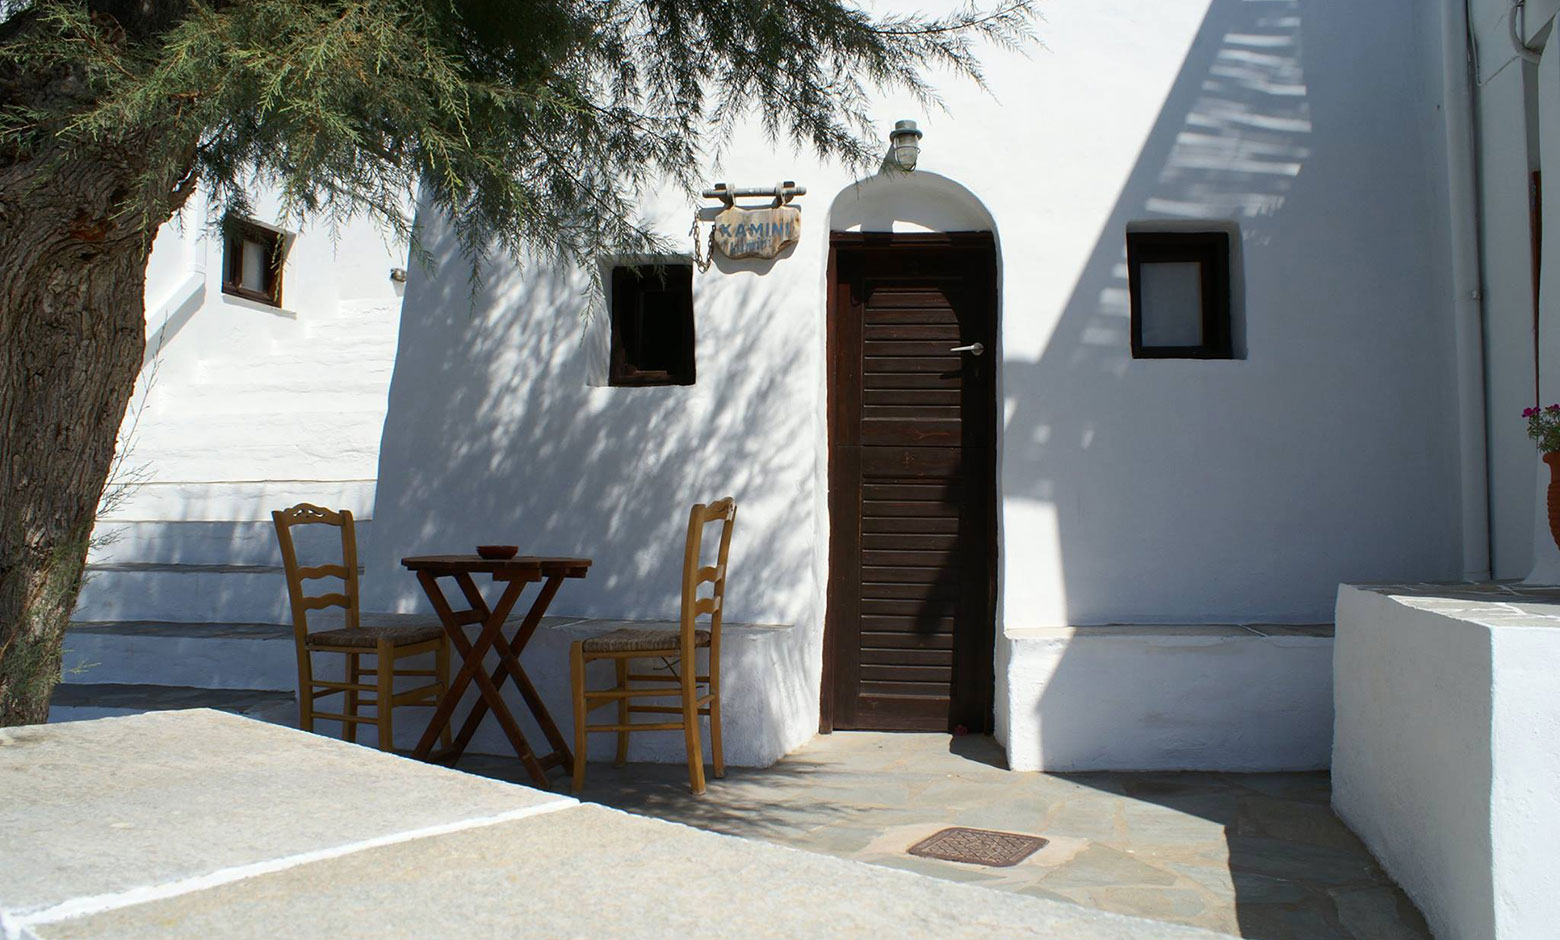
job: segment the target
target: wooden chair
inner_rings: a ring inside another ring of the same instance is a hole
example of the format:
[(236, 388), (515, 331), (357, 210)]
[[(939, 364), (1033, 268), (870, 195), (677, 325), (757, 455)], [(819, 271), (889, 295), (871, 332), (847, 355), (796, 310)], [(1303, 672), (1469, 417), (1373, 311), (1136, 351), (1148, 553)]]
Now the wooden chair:
[[(311, 732), (316, 718), (342, 722), (344, 739), (355, 744), (358, 724), (371, 723), (377, 726), (379, 750), (393, 750), (393, 709), (400, 705), (434, 706), (449, 684), (449, 649), (442, 628), (437, 625), (403, 626), (363, 626), (360, 622), (358, 571), (354, 521), (349, 510), (337, 512), (302, 502), (292, 508), (272, 512), (285, 569), (295, 636), (299, 675), (300, 729)], [(322, 525), (340, 528), (342, 563), (300, 567), (291, 529), (301, 525)], [(313, 677), (312, 654), (337, 652), (347, 657), (344, 683)], [(307, 617), (309, 611), (335, 607), (344, 609), (345, 625), (341, 628), (310, 632)], [(305, 595), (304, 581), (335, 577), (344, 583), (344, 592)], [(396, 669), (398, 660), (429, 653), (435, 654), (434, 669)], [(315, 699), (336, 694), (345, 696), (340, 713), (316, 712)], [(397, 693), (394, 687), (396, 677), (429, 677), (432, 682)], [(375, 709), (372, 718), (359, 715), (360, 693), (372, 693), (367, 703)], [(374, 657), (373, 668), (365, 671), (360, 660), (365, 655)], [(373, 684), (363, 684), (364, 675), (373, 677)], [(443, 743), (449, 745), (450, 735), (446, 727)]]
[[(681, 592), (681, 616), (678, 630), (627, 628), (572, 643), (571, 658), (575, 736), (573, 790), (578, 793), (584, 783), (588, 732), (618, 732), (616, 762), (619, 766), (627, 760), (628, 736), (631, 732), (683, 730), (692, 793), (703, 794), (705, 783), (699, 716), (709, 715), (714, 775), (724, 777), (720, 695), (720, 637), (729, 548), (737, 506), (729, 497), (707, 505), (695, 505), (690, 512), (684, 556)], [(616, 668), (616, 683), (611, 689), (587, 690), (585, 680), (587, 663), (600, 659), (612, 659)], [(704, 528), (717, 521), (720, 525), (718, 557), (714, 566), (700, 567)], [(613, 703), (617, 705), (616, 724), (587, 725), (588, 712)], [(669, 660), (665, 673), (630, 671), (634, 659)], [(632, 716), (641, 713), (678, 715), (677, 720), (635, 723)], [(697, 675), (697, 649), (708, 648), (708, 675)], [(635, 704), (640, 698), (680, 698), (678, 705)], [(711, 596), (700, 598), (697, 594), (704, 583), (712, 584)], [(709, 615), (708, 630), (696, 628), (699, 616)], [(653, 684), (648, 688), (632, 688), (635, 681)]]

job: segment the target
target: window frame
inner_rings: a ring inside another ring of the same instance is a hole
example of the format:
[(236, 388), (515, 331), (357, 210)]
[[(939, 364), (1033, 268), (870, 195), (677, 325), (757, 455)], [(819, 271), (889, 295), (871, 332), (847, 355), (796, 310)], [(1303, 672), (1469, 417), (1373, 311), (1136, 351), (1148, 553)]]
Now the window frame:
[[(1171, 231), (1128, 231), (1127, 250), (1131, 329), (1131, 356), (1135, 359), (1233, 359), (1231, 295), (1231, 243), (1229, 233), (1220, 231), (1177, 232)], [(1143, 318), (1141, 268), (1143, 264), (1197, 262), (1201, 276), (1201, 298), (1202, 344), (1187, 346), (1146, 345), (1143, 340)]]
[[(249, 219), (231, 217), (223, 223), (223, 260), (222, 293), (279, 308), (282, 304), (283, 273), (288, 245), (286, 233)], [(257, 291), (243, 286), (243, 246), (248, 241), (258, 242), (275, 262), (266, 269), (268, 275), (267, 290)]]
[[(691, 386), (696, 383), (696, 336), (692, 294), (693, 264), (681, 259), (646, 263), (618, 262), (611, 267), (609, 312), (610, 326), (610, 353), (607, 385), (613, 387)], [(636, 337), (631, 337), (628, 319), (650, 291), (662, 291), (678, 295), (680, 311), (683, 315), (683, 336), (678, 338), (680, 362), (663, 369), (646, 369), (629, 360), (628, 347)]]

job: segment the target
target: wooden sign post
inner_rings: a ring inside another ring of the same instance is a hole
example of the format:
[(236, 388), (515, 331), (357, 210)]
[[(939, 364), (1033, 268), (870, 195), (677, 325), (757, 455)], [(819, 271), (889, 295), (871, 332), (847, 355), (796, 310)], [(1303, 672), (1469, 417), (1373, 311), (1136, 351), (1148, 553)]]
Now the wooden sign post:
[[(806, 194), (806, 188), (788, 180), (771, 188), (761, 189), (737, 189), (718, 182), (714, 188), (704, 192), (705, 198), (720, 199), (726, 206), (714, 216), (710, 239), (711, 249), (733, 259), (755, 258), (772, 259), (799, 241), (801, 229), (800, 208), (789, 204), (794, 197)], [(735, 205), (735, 197), (768, 196), (774, 200), (770, 206), (745, 208)]]

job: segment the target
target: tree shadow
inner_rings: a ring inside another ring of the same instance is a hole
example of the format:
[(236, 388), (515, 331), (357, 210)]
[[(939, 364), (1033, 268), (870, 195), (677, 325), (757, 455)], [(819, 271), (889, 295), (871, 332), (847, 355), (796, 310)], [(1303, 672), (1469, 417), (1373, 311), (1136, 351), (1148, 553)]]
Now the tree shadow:
[[(673, 620), (677, 611), (683, 529), (690, 504), (732, 494), (741, 508), (732, 554), (735, 581), (726, 616), (730, 620), (794, 623), (811, 609), (806, 552), (775, 550), (807, 541), (811, 527), (809, 509), (788, 498), (788, 488), (813, 472), (810, 452), (767, 447), (770, 440), (810, 438), (812, 415), (795, 400), (797, 381), (792, 370), (757, 367), (798, 359), (805, 338), (777, 317), (768, 295), (754, 279), (719, 278), (701, 283), (698, 309), (736, 309), (735, 323), (698, 318), (698, 385), (690, 387), (612, 388), (591, 386), (590, 351), (601, 324), (586, 273), (543, 267), (491, 270), (489, 283), (472, 296), (447, 225), (423, 211), (425, 245), (447, 270), (414, 272), (407, 285), (399, 348), (380, 454), (375, 527), (363, 554), (370, 572), (393, 572), (407, 554), (469, 551), (478, 543), (518, 543), (526, 553), (590, 556), (595, 563), (588, 579), (559, 593), (555, 614)], [(410, 576), (378, 578), (369, 607), (389, 610), (425, 609), (425, 600)]]
[[(1152, 845), (1152, 835), (1128, 837), (1136, 850), (1188, 877), (1217, 884), (1227, 878), (1233, 889), (1240, 936), (1254, 940), (1303, 940), (1326, 937), (1344, 940), (1373, 940), (1380, 937), (1432, 939), (1419, 910), (1379, 865), (1361, 840), (1335, 816), (1330, 807), (1331, 788), (1325, 772), (1264, 774), (1172, 773), (1071, 773), (1055, 775), (1068, 781), (1222, 825), (1228, 852), (1227, 868), (1202, 858), (1179, 858), (1174, 843), (1165, 844), (1163, 854)], [(1153, 817), (1140, 816), (1138, 823), (1145, 829), (1154, 823)]]
[[(1008, 610), (1053, 610), (1068, 623), (1251, 621), (1327, 622), (1339, 581), (1457, 576), (1457, 489), (1453, 390), (1444, 382), (1452, 355), (1441, 249), (1404, 233), (1437, 231), (1436, 126), (1423, 115), (1421, 79), (1411, 68), (1384, 78), (1380, 64), (1428, 62), (1424, 35), (1404, 25), (1422, 18), (1403, 2), (1367, 10), (1317, 0), (1213, 0), (1178, 75), (1044, 349), (1035, 360), (1007, 348), (1001, 384), (1009, 415), (1002, 444), (1009, 542), (1029, 528), (1055, 530), (1060, 582), (1039, 571), (1007, 572)], [(1129, 227), (1238, 229), (1240, 279), (1234, 300), (1245, 319), (1245, 358), (1233, 360), (1132, 360), (1124, 235)]]
[[(425, 246), (441, 268), (412, 270), (406, 288), (400, 338), (380, 454), (374, 525), (363, 546), (366, 610), (427, 613), (427, 598), (399, 561), (410, 555), (469, 552), (478, 544), (516, 544), (524, 554), (580, 556), (594, 560), (587, 578), (565, 582), (549, 611), (556, 616), (675, 622), (679, 612), (683, 543), (689, 506), (730, 495), (740, 506), (730, 556), (730, 585), (723, 612), (726, 623), (790, 624), (800, 635), (772, 645), (776, 686), (747, 705), (782, 710), (766, 719), (782, 737), (816, 725), (817, 702), (789, 692), (820, 672), (820, 589), (811, 566), (816, 524), (808, 493), (816, 465), (811, 447), (777, 445), (816, 437), (808, 328), (778, 297), (773, 283), (793, 275), (762, 264), (695, 281), (696, 386), (606, 387), (600, 366), (608, 328), (592, 294), (592, 273), (543, 264), (493, 266), (486, 284), (474, 292), (448, 224), (425, 206), (420, 217)], [(549, 641), (524, 661), (564, 691), (551, 705), (560, 726), (568, 733), (566, 656), (554, 655)]]
[[(1075, 625), (1330, 621), (1338, 582), (1456, 577), (1458, 562), (1455, 396), (1441, 377), (1452, 373), (1446, 249), (1405, 234), (1436, 231), (1440, 220), (1439, 129), (1423, 104), (1437, 58), (1409, 3), (1362, 7), (1315, 0), (1211, 0), (1196, 37), (1055, 326), (1037, 359), (1006, 349), (1001, 386), (1007, 411), (1002, 454), (1007, 558), (1016, 538), (1055, 538), (1055, 571), (1005, 569), (1005, 629)], [(1043, 767), (1106, 766), (1117, 742), (1091, 739), (1096, 697), (1125, 696), (1148, 703), (1140, 725), (1111, 732), (1156, 755), (1147, 766), (1232, 766), (1270, 747), (1254, 738), (1285, 734), (1281, 724), (1258, 731), (1270, 711), (1216, 728), (1195, 727), (1197, 708), (1245, 708), (1225, 687), (1246, 681), (1211, 647), (1198, 648), (1200, 680), (1181, 669), (1148, 674), (1071, 644), (1032, 689), (1009, 689), (1012, 711)], [(1252, 937), (1345, 936), (1336, 916), (1324, 924), (1287, 909), (1357, 902), (1347, 891), (1397, 891), (1320, 797), (1240, 791), (1210, 803), (1173, 773), (1136, 776), (1131, 795), (1225, 823), (1242, 933)], [(1125, 234), (1130, 228), (1234, 233), (1236, 360), (1132, 360)], [(1287, 799), (1333, 843), (1278, 849), (1261, 806)], [(1067, 778), (1112, 790), (1111, 779), (1071, 774)], [(1384, 77), (1381, 63), (1426, 64)]]
[[(632, 763), (620, 769), (606, 763), (591, 763), (580, 799), (629, 812), (735, 836), (785, 842), (815, 828), (851, 818), (854, 808), (815, 800), (799, 806), (795, 795), (797, 787), (812, 779), (827, 781), (829, 764), (791, 756), (769, 768), (729, 768), (724, 778), (709, 781), (719, 797), (695, 796), (689, 790), (687, 771), (684, 765)], [(515, 762), (475, 756), (463, 759), (459, 770), (530, 785)]]

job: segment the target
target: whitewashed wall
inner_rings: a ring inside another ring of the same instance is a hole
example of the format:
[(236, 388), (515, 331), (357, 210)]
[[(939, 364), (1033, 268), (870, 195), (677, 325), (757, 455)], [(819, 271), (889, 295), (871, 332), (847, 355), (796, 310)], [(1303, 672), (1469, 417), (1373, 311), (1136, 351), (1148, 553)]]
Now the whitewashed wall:
[[(335, 234), (317, 226), (296, 231), (283, 271), (283, 305), (281, 309), (222, 294), (222, 238), (212, 231), (203, 199), (198, 194), (184, 213), (160, 230), (148, 268), (146, 362), (123, 427), (120, 469), (109, 489), (119, 495), (99, 520), (87, 581), (75, 617), (83, 621), (288, 622), (281, 574), (250, 567), (280, 565), (269, 511), (304, 500), (354, 510), (366, 524), (372, 519), (375, 475), (400, 311), (400, 285), (391, 281), (390, 268), (406, 266), (406, 246), (392, 245), (368, 222), (351, 223)], [(276, 224), (278, 206), (264, 197), (256, 205), (257, 220)]]
[[(1529, 200), (1529, 173), (1540, 166), (1539, 147), (1537, 67), (1523, 62), (1509, 40), (1511, 5), (1507, 0), (1470, 0), (1470, 17), (1478, 50), (1477, 92), (1483, 276), (1490, 484), (1492, 574), (1497, 578), (1526, 577), (1534, 562), (1535, 480), (1542, 470), (1520, 414), (1535, 398), (1531, 231)], [(1553, 15), (1553, 2), (1530, 2), (1529, 26), (1540, 27)]]
[(1560, 622), (1554, 597), (1459, 593), (1433, 597), (1416, 588), (1341, 586), (1337, 612), (1336, 727), (1332, 778), (1334, 807), (1423, 911), (1435, 936), (1471, 940), (1550, 937), (1560, 913), (1560, 895), (1555, 891), (1554, 834), (1560, 830), (1560, 805), (1552, 796), (1553, 779), (1560, 770), (1560, 716), (1551, 666), (1560, 652)]
[[(1176, 623), (1328, 620), (1339, 580), (1449, 579), (1459, 574), (1459, 485), (1436, 14), (1408, 0), (1362, 4), (1321, 0), (1053, 0), (1045, 5), (1045, 50), (985, 56), (992, 94), (946, 83), (947, 113), (886, 99), (875, 109), (879, 126), (914, 117), (924, 129), (922, 172), (855, 190), (850, 174), (744, 132), (707, 179), (751, 186), (791, 178), (807, 186), (802, 243), (775, 263), (722, 263), (695, 278), (699, 383), (691, 388), (614, 389), (589, 386), (594, 329), (583, 273), (497, 265), (475, 298), (453, 244), (431, 221), (438, 272), (412, 271), (379, 469), (375, 528), (369, 548), (370, 605), (411, 610), (424, 604), (412, 579), (395, 571), (399, 556), (500, 541), (596, 558), (591, 578), (560, 593), (556, 612), (663, 618), (674, 611), (679, 518), (691, 501), (731, 493), (741, 502), (729, 617), (802, 624), (816, 681), (826, 569), (824, 282), (830, 211), (841, 227), (913, 229), (993, 221), (1002, 254), (1002, 628), (1119, 622)], [(1130, 360), (1123, 231), (1136, 221), (1239, 227), (1244, 360), (1217, 362)], [(694, 202), (667, 192), (646, 206), (661, 231), (685, 242)]]

